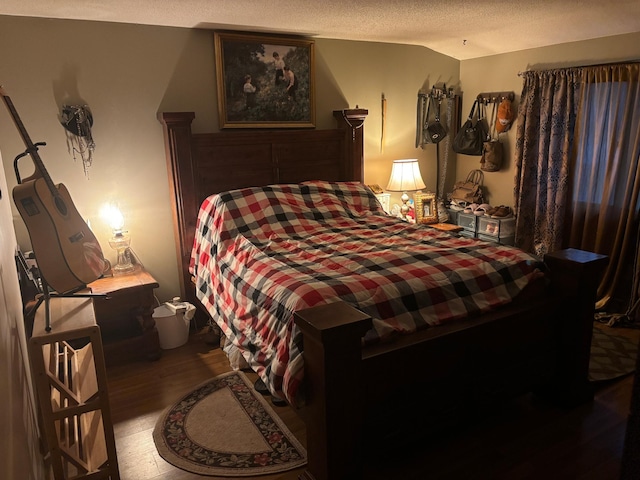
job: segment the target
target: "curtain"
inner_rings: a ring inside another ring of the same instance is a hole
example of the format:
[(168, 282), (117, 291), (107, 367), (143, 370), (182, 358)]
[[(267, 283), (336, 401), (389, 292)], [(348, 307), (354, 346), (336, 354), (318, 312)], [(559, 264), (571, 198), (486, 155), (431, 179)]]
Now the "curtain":
[(515, 153), (515, 166), (514, 209), (516, 213), (515, 243), (518, 247), (541, 256), (562, 247), (562, 243), (569, 187), (569, 170), (574, 127), (578, 109), (576, 99), (579, 95), (581, 72), (579, 68), (558, 70), (525, 72), (523, 88), (518, 113)]
[(515, 154), (516, 173), (514, 195), (516, 218), (516, 245), (539, 256), (567, 246), (609, 255), (610, 261), (598, 289), (597, 309), (605, 308), (618, 288), (624, 287), (629, 266), (635, 265), (631, 302), (637, 303), (640, 292), (638, 241), (640, 194), (640, 101), (639, 63), (627, 63), (542, 71), (525, 72), (517, 126)]
[(638, 215), (640, 187), (640, 87), (639, 77), (640, 63), (583, 67), (583, 81), (576, 124), (574, 151), (571, 166), (571, 190), (566, 236), (567, 246), (609, 255), (610, 261), (598, 289), (598, 309), (605, 308), (613, 297), (616, 290), (626, 286), (621, 283), (628, 280), (629, 265), (634, 264), (637, 247)]

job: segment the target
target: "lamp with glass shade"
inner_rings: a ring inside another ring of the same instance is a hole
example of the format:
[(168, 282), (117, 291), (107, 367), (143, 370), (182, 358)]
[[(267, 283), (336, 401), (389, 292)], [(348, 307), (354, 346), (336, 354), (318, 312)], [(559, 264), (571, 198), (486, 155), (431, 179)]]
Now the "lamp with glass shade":
[(110, 247), (116, 251), (117, 257), (116, 265), (112, 266), (112, 270), (114, 274), (125, 274), (133, 271), (135, 268), (131, 262), (131, 258), (129, 250), (131, 238), (127, 231), (124, 230), (124, 218), (119, 208), (113, 205), (107, 205), (103, 211), (103, 215), (106, 217), (114, 235), (108, 240)]

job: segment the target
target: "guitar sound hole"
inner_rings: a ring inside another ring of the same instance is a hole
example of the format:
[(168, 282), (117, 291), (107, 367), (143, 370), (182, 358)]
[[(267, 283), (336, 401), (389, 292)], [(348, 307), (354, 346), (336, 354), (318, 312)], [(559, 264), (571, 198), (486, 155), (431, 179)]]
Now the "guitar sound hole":
[(68, 210), (67, 209), (66, 205), (62, 199), (63, 198), (57, 197), (55, 199), (55, 203), (56, 207), (60, 213), (62, 215), (66, 215)]

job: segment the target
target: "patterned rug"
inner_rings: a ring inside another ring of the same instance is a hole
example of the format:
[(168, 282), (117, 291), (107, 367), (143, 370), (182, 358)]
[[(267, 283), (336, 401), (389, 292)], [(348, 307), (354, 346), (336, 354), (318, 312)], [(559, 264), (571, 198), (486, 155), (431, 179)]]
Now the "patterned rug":
[(219, 376), (199, 386), (162, 414), (154, 430), (153, 436), (158, 452), (164, 459), (178, 468), (202, 475), (232, 477), (253, 476), (287, 471), (306, 464), (306, 451), (265, 400), (255, 392), (251, 383), (242, 372), (231, 372)]
[(615, 334), (614, 329), (608, 328), (606, 329), (594, 327), (591, 349), (589, 372), (589, 379), (594, 382), (601, 381), (610, 380), (630, 374), (635, 370), (638, 345), (628, 338)]

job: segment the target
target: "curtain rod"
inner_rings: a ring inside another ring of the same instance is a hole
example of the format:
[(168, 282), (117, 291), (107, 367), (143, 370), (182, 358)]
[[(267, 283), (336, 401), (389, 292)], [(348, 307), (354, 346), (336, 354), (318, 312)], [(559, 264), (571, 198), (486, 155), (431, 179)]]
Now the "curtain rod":
[(518, 76), (520, 77), (527, 73), (532, 72), (540, 73), (549, 72), (560, 70), (566, 70), (574, 68), (578, 68), (599, 67), (608, 66), (638, 64), (640, 63), (640, 59), (638, 60), (631, 60), (619, 62), (615, 62), (600, 64), (586, 65), (582, 65), (566, 67), (561, 67), (548, 69), (538, 70), (527, 70), (518, 72)]

